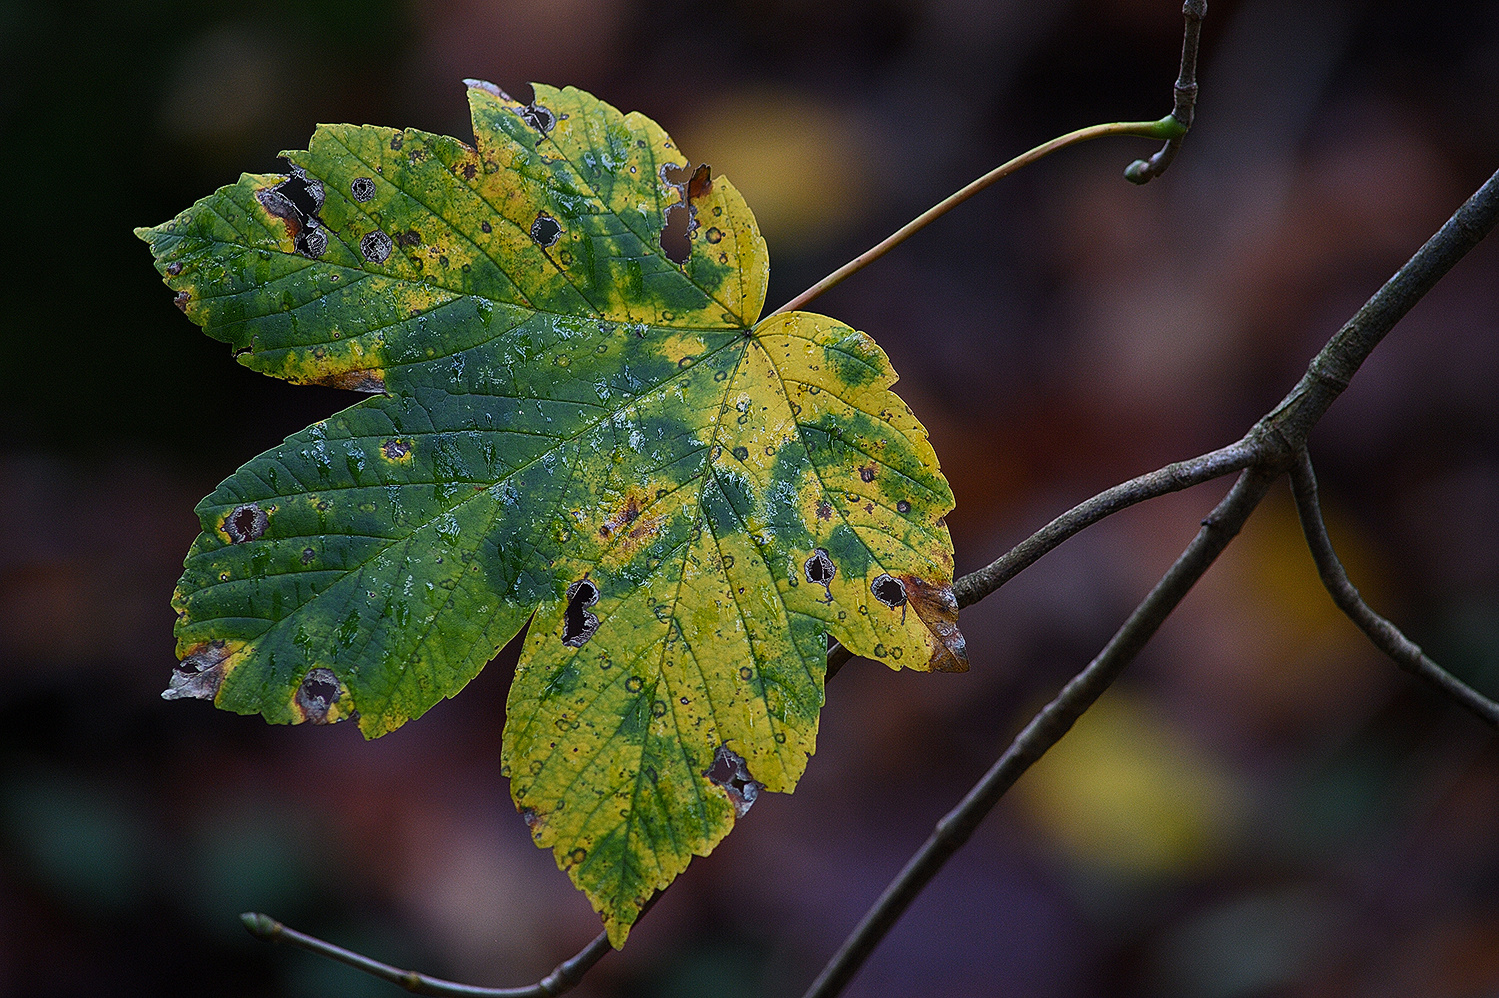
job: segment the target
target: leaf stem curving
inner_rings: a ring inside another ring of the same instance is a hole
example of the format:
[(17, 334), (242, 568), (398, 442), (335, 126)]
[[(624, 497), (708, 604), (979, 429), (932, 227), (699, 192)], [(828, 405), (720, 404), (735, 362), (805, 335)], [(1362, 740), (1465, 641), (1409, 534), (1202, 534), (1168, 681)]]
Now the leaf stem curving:
[(1017, 156), (975, 180), (930, 208), (871, 248), (829, 274), (765, 317), (799, 310), (829, 289), (884, 255), (924, 227), (1004, 177), (1061, 149), (1093, 139), (1110, 136), (1131, 136), (1178, 141), (1186, 130), (1177, 118), (1169, 115), (1156, 121), (1116, 122), (1085, 127), (1054, 138)]

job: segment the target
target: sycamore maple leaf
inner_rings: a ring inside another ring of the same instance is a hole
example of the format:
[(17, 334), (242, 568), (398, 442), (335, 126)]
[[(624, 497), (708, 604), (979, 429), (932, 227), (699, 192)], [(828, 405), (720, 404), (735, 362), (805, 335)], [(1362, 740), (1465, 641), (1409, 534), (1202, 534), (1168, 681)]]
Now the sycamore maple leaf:
[(282, 378), (374, 393), (247, 463), (196, 508), (202, 527), (175, 595), (179, 663), (166, 696), (212, 698), (219, 706), (280, 722), (357, 720), (366, 737), (386, 733), (460, 689), (530, 620), (508, 704), (502, 764), (537, 845), (548, 847), (601, 914), (617, 947), (647, 900), (723, 837), (761, 789), (790, 792), (814, 749), (829, 637), (895, 668), (962, 670), (966, 665), (951, 587), (951, 543), (943, 518), (954, 502), (921, 425), (889, 388), (896, 376), (871, 338), (823, 316), (791, 312), (761, 321), (768, 257), (753, 216), (728, 180), (689, 166), (659, 125), (575, 90), (540, 86), (527, 106), (484, 83), (469, 81), (475, 144), (408, 129), (321, 125), (286, 177), (246, 175), (159, 227), (139, 230), (184, 312), (250, 368)]

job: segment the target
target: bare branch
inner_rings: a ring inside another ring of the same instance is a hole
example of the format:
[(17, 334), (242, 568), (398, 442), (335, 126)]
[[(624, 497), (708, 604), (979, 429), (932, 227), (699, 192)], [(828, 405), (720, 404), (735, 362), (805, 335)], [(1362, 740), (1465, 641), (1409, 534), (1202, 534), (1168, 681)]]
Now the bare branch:
[[(1243, 448), (1249, 467), (1204, 524), (1197, 537), (1101, 652), (1050, 704), (1034, 717), (997, 762), (934, 832), (871, 908), (807, 992), (807, 998), (829, 998), (840, 993), (904, 911), (1020, 775), (1060, 738), (1118, 675), (1237, 532), (1277, 476), (1298, 466), (1308, 435), (1378, 343), (1448, 270), (1492, 230), (1499, 218), (1499, 172), (1492, 175), (1318, 353), (1294, 390), (1235, 445), (1196, 460), (1204, 460)], [(1037, 540), (1038, 553), (1028, 560), (1017, 554), (1009, 578), (1064, 539), (1073, 511), (1054, 521), (1061, 536), (1051, 545)], [(1100, 502), (1097, 516), (1079, 515), (1077, 530), (1112, 511), (1103, 500), (1112, 490), (1077, 508)], [(975, 588), (968, 605), (988, 594)]]
[(1372, 610), (1349, 579), (1330, 541), (1320, 509), (1315, 474), (1308, 454), (1303, 449), (1298, 463), (1291, 468), (1291, 483), (1304, 533), (1322, 581), (1338, 607), (1367, 635), (1371, 642), (1403, 669), (1428, 683), (1475, 714), (1492, 727), (1499, 728), (1499, 704), (1487, 698), (1439, 666), (1390, 622)]
[(488, 988), (461, 984), (394, 967), (295, 930), (264, 914), (246, 913), (240, 917), (250, 933), (262, 940), (284, 942), (313, 953), (330, 958), (399, 986), (415, 994), (437, 996), (458, 996), (462, 998), (547, 998), (565, 993), (577, 985), (585, 973), (610, 950), (607, 933), (601, 933), (579, 953), (559, 964), (549, 975), (532, 985), (514, 988)]
[(1196, 72), (1201, 23), (1207, 12), (1207, 0), (1185, 0), (1183, 7), (1185, 23), (1181, 64), (1178, 79), (1173, 89), (1174, 107), (1171, 116), (1181, 127), (1181, 134), (1169, 138), (1164, 146), (1147, 160), (1136, 160), (1125, 169), (1125, 178), (1141, 186), (1165, 172), (1179, 151), (1183, 137), (1193, 124), (1198, 88)]
[(830, 998), (840, 993), (906, 909), (973, 831), (1015, 781), (1068, 731), (1142, 649), (1151, 636), (1237, 533), (1279, 474), (1252, 469), (1243, 473), (1231, 491), (1204, 521), (1196, 537), (1096, 658), (1032, 719), (993, 766), (956, 807), (940, 821), (929, 838), (871, 908), (806, 993), (805, 998)]
[(959, 608), (974, 604), (989, 595), (1064, 541), (1089, 526), (1132, 505), (1242, 470), (1253, 464), (1257, 453), (1249, 442), (1242, 440), (1234, 444), (1188, 460), (1172, 464), (1108, 489), (1062, 514), (989, 565), (957, 580), (953, 586)]
[(1494, 173), (1443, 225), (1359, 310), (1310, 362), (1307, 372), (1286, 398), (1256, 424), (1246, 439), (1269, 451), (1279, 451), (1278, 459), (1289, 469), (1296, 461), (1296, 452), (1305, 447), (1311, 430), (1349, 383), (1362, 363), (1396, 323), (1425, 296), (1443, 275), (1494, 228), (1499, 218), (1499, 172)]

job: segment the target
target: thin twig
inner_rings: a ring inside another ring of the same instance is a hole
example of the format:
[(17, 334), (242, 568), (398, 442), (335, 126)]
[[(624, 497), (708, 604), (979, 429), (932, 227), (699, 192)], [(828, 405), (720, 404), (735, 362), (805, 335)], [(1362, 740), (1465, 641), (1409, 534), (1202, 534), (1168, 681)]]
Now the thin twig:
[(982, 176), (927, 210), (871, 248), (823, 278), (771, 313), (765, 318), (800, 309), (829, 289), (884, 255), (918, 231), (992, 184), (1021, 168), (1063, 148), (1100, 137), (1124, 135), (1152, 138), (1178, 138), (1185, 130), (1175, 118), (1169, 116), (1154, 122), (1117, 122), (1086, 127), (1062, 135), (1021, 154)]
[(1447, 696), (1471, 711), (1492, 727), (1499, 728), (1499, 704), (1487, 698), (1439, 666), (1393, 624), (1372, 610), (1349, 579), (1331, 543), (1320, 508), (1315, 474), (1308, 454), (1304, 449), (1297, 464), (1291, 468), (1291, 483), (1305, 537), (1323, 583), (1337, 605), (1366, 635), (1370, 641), (1404, 670), (1429, 683)]
[(330, 958), (399, 986), (414, 994), (440, 996), (460, 996), (464, 998), (547, 998), (565, 993), (577, 985), (585, 973), (611, 949), (607, 933), (601, 933), (580, 952), (559, 964), (551, 973), (534, 984), (515, 988), (488, 988), (461, 984), (397, 968), (293, 929), (263, 913), (245, 913), (241, 918), (249, 932), (261, 940), (285, 942), (310, 952)]
[(1207, 12), (1207, 0), (1185, 0), (1182, 11), (1185, 22), (1182, 56), (1179, 75), (1173, 89), (1174, 107), (1170, 117), (1181, 125), (1181, 133), (1168, 139), (1165, 145), (1147, 160), (1136, 160), (1127, 167), (1124, 176), (1131, 182), (1142, 185), (1165, 172), (1179, 151), (1182, 138), (1193, 124), (1198, 88), (1196, 72), (1201, 23)]
[(1067, 539), (1096, 522), (1137, 503), (1177, 491), (1245, 469), (1255, 461), (1256, 451), (1249, 442), (1242, 440), (1231, 445), (1188, 460), (1172, 464), (1113, 487), (1089, 499), (1056, 518), (990, 564), (958, 579), (953, 586), (959, 608), (971, 605), (988, 596)]
[(1267, 492), (1276, 475), (1252, 468), (1243, 473), (1231, 491), (1204, 521), (1195, 538), (1100, 653), (1025, 728), (967, 796), (937, 824), (936, 829), (868, 912), (806, 993), (806, 998), (830, 998), (840, 993), (912, 901), (967, 839), (1007, 790), (1040, 756), (1059, 740), (1110, 685), (1232, 539)]

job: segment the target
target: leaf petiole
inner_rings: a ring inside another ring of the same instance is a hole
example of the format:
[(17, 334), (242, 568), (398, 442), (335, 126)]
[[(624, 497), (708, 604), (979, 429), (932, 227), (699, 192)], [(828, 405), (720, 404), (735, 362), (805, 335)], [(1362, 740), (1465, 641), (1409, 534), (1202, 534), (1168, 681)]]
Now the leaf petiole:
[(921, 229), (1002, 178), (1058, 150), (1093, 139), (1111, 136), (1132, 136), (1168, 141), (1179, 139), (1188, 129), (1172, 114), (1156, 121), (1116, 122), (1085, 127), (1054, 138), (1015, 157), (957, 191), (912, 220), (871, 248), (829, 274), (765, 317), (800, 309), (829, 289), (885, 254)]

